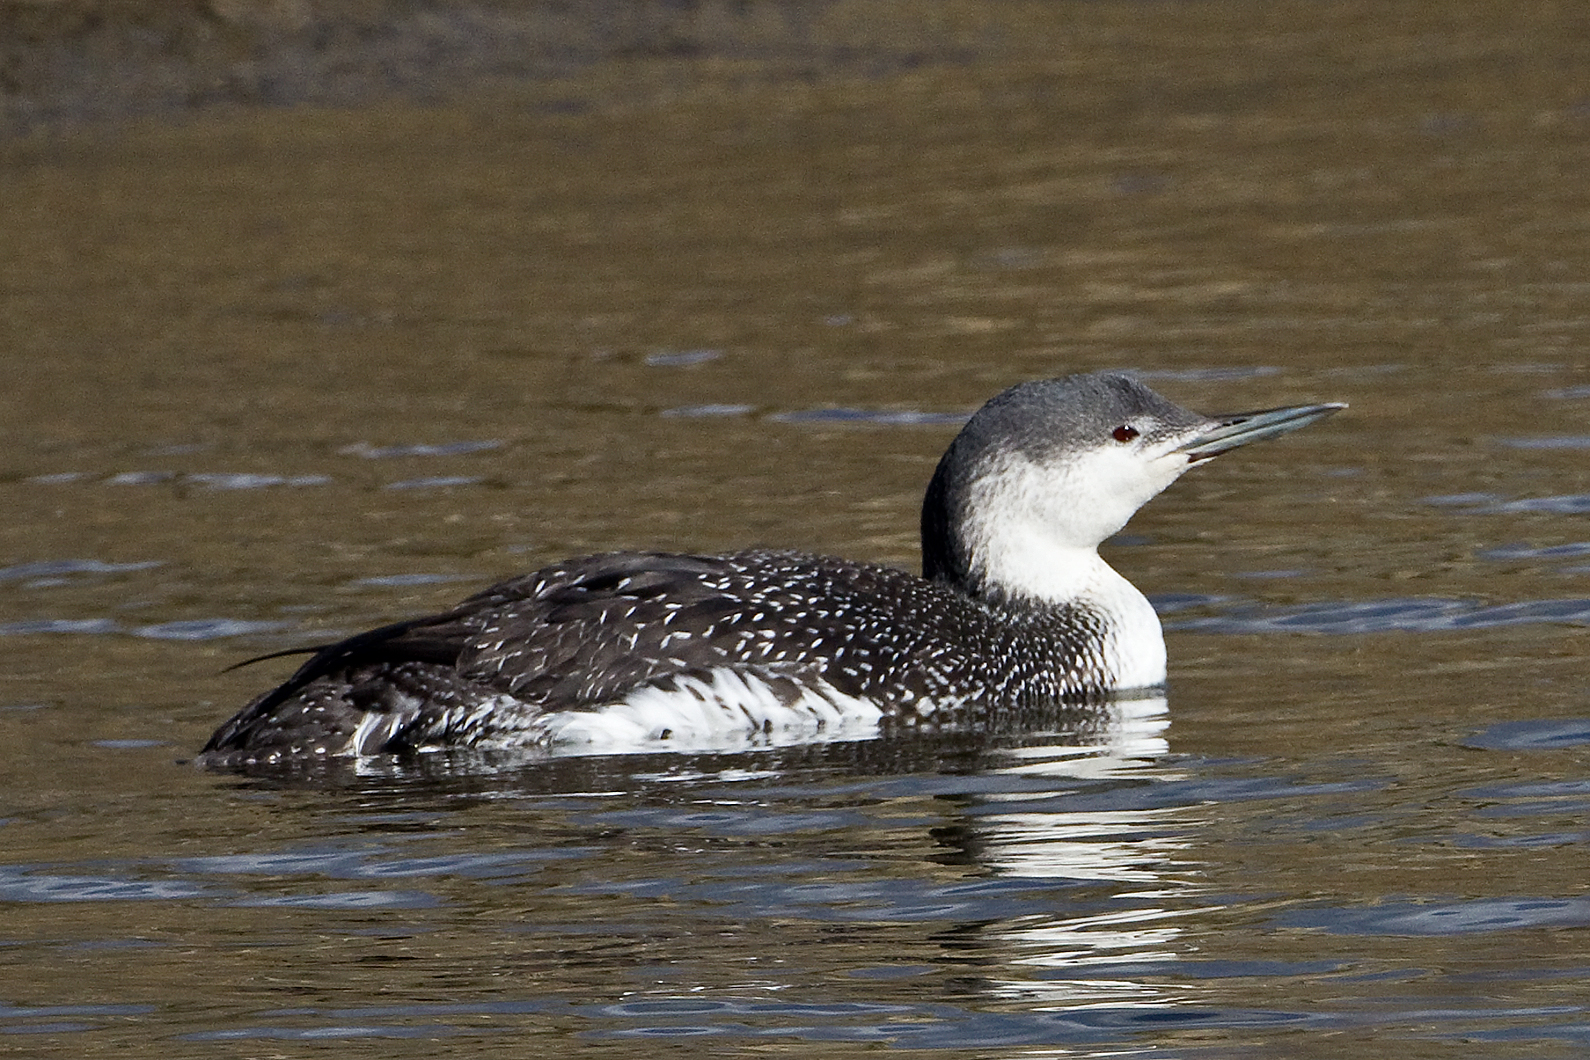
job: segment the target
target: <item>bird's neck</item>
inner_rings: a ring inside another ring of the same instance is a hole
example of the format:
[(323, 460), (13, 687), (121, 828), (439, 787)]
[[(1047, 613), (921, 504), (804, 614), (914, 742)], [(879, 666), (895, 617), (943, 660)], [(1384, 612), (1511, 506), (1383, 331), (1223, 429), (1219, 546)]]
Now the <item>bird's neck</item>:
[(1166, 679), (1166, 656), (1161, 626), (1153, 607), (1142, 593), (1101, 557), (1095, 547), (1071, 545), (1057, 539), (1044, 525), (1005, 512), (1005, 518), (939, 524), (924, 518), (924, 573), (994, 608), (1018, 613), (1054, 616), (1060, 635), (1071, 641), (1108, 687), (1122, 689), (1161, 686)]
[(1138, 595), (1137, 590), (1104, 561), (1095, 548), (1066, 545), (1045, 534), (1041, 528), (1010, 521), (986, 527), (972, 539), (967, 578), (976, 595), (1019, 600), (1049, 608), (1107, 603), (1127, 592)]
[(1060, 635), (1073, 644), (1111, 689), (1132, 689), (1162, 686), (1166, 679), (1167, 657), (1160, 620), (1147, 598), (1092, 549), (1054, 547), (1040, 539), (999, 542), (1003, 547), (990, 550), (982, 567), (973, 573), (976, 595), (994, 606), (1055, 616)]

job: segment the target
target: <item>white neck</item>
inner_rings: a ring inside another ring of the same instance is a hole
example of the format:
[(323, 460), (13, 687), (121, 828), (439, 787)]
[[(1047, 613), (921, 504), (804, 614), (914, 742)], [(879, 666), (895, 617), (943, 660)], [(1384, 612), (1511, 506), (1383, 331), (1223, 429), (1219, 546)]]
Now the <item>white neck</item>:
[(1095, 543), (1124, 523), (1135, 506), (1112, 512), (1107, 505), (1057, 501), (1057, 493), (1039, 470), (1025, 461), (1013, 460), (975, 485), (972, 521), (965, 529), (970, 554), (971, 582), (988, 592), (1055, 607), (1075, 605), (1097, 612), (1105, 621), (1104, 666), (1115, 689), (1163, 685), (1166, 675), (1166, 656), (1160, 622), (1144, 595), (1100, 557)]
[(1025, 598), (1056, 606), (1076, 605), (1100, 614), (1105, 620), (1104, 667), (1114, 688), (1144, 688), (1162, 685), (1166, 678), (1166, 655), (1161, 624), (1151, 604), (1141, 592), (1100, 557), (1095, 549), (1058, 546), (1040, 534), (1023, 534), (1017, 526), (985, 539), (981, 568), (973, 573), (981, 584), (1018, 599)]

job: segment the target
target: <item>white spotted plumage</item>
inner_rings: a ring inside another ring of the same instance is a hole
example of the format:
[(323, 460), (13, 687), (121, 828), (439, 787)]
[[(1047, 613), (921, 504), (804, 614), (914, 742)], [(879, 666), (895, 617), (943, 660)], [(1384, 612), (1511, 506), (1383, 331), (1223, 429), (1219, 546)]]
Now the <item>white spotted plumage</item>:
[(701, 747), (864, 737), (895, 727), (995, 724), (1036, 709), (1163, 683), (1166, 656), (1158, 620), (1144, 596), (1099, 557), (1096, 546), (1196, 460), (1313, 421), (1338, 406), (1305, 406), (1218, 421), (1185, 411), (1124, 376), (1103, 374), (1028, 384), (995, 397), (967, 424), (942, 458), (922, 505), (924, 576), (843, 559), (761, 549), (718, 556), (619, 552), (573, 560), (497, 584), (443, 614), (396, 623), (322, 648), (283, 685), (259, 697), (214, 734), (201, 759), (213, 765), (237, 765), (319, 755), (363, 755), (457, 746), (529, 746), (556, 752)]

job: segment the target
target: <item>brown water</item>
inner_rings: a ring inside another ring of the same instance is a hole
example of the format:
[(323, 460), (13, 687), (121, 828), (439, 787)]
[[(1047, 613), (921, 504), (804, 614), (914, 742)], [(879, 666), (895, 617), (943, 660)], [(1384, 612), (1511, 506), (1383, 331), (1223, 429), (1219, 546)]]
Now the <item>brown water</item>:
[[(615, 1056), (762, 1051), (830, 1058), (889, 1046), (947, 1055), (1574, 1056), (1590, 1044), (1590, 839), (1585, 647), (1590, 386), (1590, 36), (1572, 6), (1265, 4), (834, 5), (802, 38), (801, 58), (616, 58), (561, 79), (463, 91), (444, 105), (216, 111), (0, 145), (0, 838), (0, 1029), (18, 1050), (53, 1055), (534, 1055), (579, 1047)], [(202, 774), (182, 764), (223, 718), (291, 663), (220, 673), (234, 660), (446, 605), (494, 577), (577, 552), (638, 546), (709, 550), (766, 542), (913, 565), (919, 493), (958, 416), (1014, 380), (1106, 367), (1137, 368), (1166, 395), (1207, 412), (1311, 400), (1349, 400), (1348, 414), (1192, 474), (1143, 512), (1108, 555), (1163, 607), (1172, 667), (1166, 747), (1065, 755), (1053, 739), (852, 744), (701, 758), (588, 759), (500, 769), (447, 761), (270, 780)], [(868, 63), (867, 40), (892, 40), (891, 62)]]

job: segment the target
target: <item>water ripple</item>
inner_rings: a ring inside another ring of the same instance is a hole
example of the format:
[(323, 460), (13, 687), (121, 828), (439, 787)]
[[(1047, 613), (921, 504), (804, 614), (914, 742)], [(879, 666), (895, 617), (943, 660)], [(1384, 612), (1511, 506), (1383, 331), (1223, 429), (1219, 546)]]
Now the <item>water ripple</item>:
[(175, 863), (174, 868), (203, 875), (314, 875), (335, 879), (381, 879), (453, 876), (491, 881), (518, 881), (550, 861), (576, 857), (583, 852), (572, 849), (489, 854), (473, 853), (427, 857), (390, 857), (381, 849), (363, 850), (296, 851), (272, 853), (209, 856), (185, 859)]
[(929, 412), (906, 410), (876, 410), (836, 407), (831, 407), (776, 413), (769, 417), (771, 421), (794, 423), (858, 423), (891, 426), (943, 425), (948, 426), (960, 426), (970, 418), (970, 413), (948, 412)]
[[(985, 1050), (998, 1046), (1119, 1042), (1123, 1036), (1143, 1031), (1319, 1026), (1334, 1022), (1330, 1016), (1280, 1011), (1131, 1005), (1102, 1005), (1058, 1011), (982, 1011), (952, 1004), (814, 1000), (810, 1002), (737, 998), (655, 997), (605, 1004), (578, 1005), (552, 1001), (493, 1001), (343, 1009), (295, 1009), (259, 1014), (276, 1022), (183, 1034), (184, 1041), (327, 1040), (354, 1038), (450, 1036), (460, 1032), (459, 1026), (437, 1018), (512, 1016), (582, 1018), (590, 1024), (583, 1032), (596, 1037), (649, 1039), (744, 1038), (891, 1044), (899, 1048)], [(470, 1034), (492, 1029), (471, 1019)], [(317, 1020), (325, 1021), (300, 1027), (285, 1020)]]
[(1567, 387), (1550, 389), (1541, 392), (1541, 396), (1551, 399), (1560, 400), (1574, 400), (1590, 398), (1590, 386), (1579, 385)]
[(708, 403), (668, 408), (661, 411), (660, 415), (664, 417), (692, 418), (733, 417), (747, 415), (755, 411), (756, 406), (748, 404), (716, 403)]
[(989, 1012), (942, 1004), (902, 1006), (859, 1003), (809, 1004), (692, 998), (651, 1000), (590, 1008), (589, 1014), (610, 1021), (633, 1019), (637, 1025), (590, 1031), (599, 1037), (632, 1038), (720, 1037), (793, 1037), (816, 1041), (889, 1043), (898, 1048), (987, 1050), (994, 1047), (1113, 1041), (1140, 1029), (1197, 1031), (1207, 1028), (1300, 1026), (1328, 1022), (1327, 1016), (1276, 1011), (1204, 1009), (1160, 1006), (1102, 1006), (1055, 1011)]
[[(722, 916), (738, 919), (793, 918), (821, 922), (916, 923), (958, 920), (1037, 918), (1051, 914), (1061, 893), (1075, 893), (1086, 881), (1057, 879), (1005, 878), (948, 884), (870, 878), (816, 880), (792, 874), (788, 879), (707, 879), (690, 882), (664, 877), (580, 884), (573, 887), (574, 893), (642, 898), (665, 898), (674, 902), (705, 903)], [(1066, 907), (1074, 913), (1102, 912), (1106, 909), (1074, 896)], [(1121, 912), (1119, 900), (1108, 909)], [(820, 871), (833, 873), (832, 867), (823, 867)]]
[(91, 619), (31, 619), (0, 623), (0, 636), (48, 634), (107, 634), (119, 632), (121, 627), (113, 620), (106, 618)]
[(345, 583), (351, 587), (396, 588), (447, 583), (464, 580), (475, 580), (476, 576), (472, 575), (415, 572), (359, 578)]
[(1481, 559), (1507, 560), (1578, 558), (1590, 554), (1590, 542), (1576, 542), (1549, 546), (1534, 547), (1521, 544), (1503, 545), (1480, 551), (1476, 555)]
[(1215, 367), (1196, 369), (1168, 369), (1136, 370), (1126, 373), (1143, 379), (1183, 382), (1213, 382), (1234, 381), (1273, 376), (1281, 374), (1281, 368), (1273, 366), (1248, 366), (1244, 367)]
[(0, 865), (0, 900), (19, 902), (137, 901), (183, 899), (212, 896), (215, 892), (209, 886), (182, 879), (132, 879), (98, 875), (76, 875), (38, 871), (31, 865)]
[(1423, 499), (1426, 504), (1462, 510), (1466, 514), (1490, 514), (1543, 513), (1572, 515), (1590, 513), (1590, 494), (1569, 494), (1511, 500), (1504, 500), (1500, 495), (1484, 492), (1427, 496)]
[[(221, 491), (259, 489), (273, 487), (300, 487), (325, 485), (333, 481), (330, 476), (319, 474), (292, 476), (269, 474), (222, 472), (205, 472), (182, 474), (158, 471), (134, 471), (115, 473), (103, 479), (102, 484), (116, 486), (136, 486), (178, 483), (203, 489)], [(74, 473), (60, 475), (44, 476), (33, 480), (39, 482), (61, 482), (72, 481), (80, 477)]]
[(1385, 936), (1446, 936), (1555, 927), (1590, 927), (1590, 898), (1514, 898), (1447, 902), (1392, 901), (1362, 908), (1320, 907), (1287, 913), (1277, 919), (1284, 926), (1323, 929), (1334, 934)]
[(1487, 750), (1551, 750), (1590, 744), (1590, 718), (1571, 718), (1567, 719), (1538, 719), (1504, 722), (1493, 725), (1461, 741), (1462, 746)]
[(1583, 449), (1590, 448), (1590, 436), (1581, 435), (1577, 436), (1565, 435), (1559, 436), (1504, 438), (1499, 439), (1500, 444), (1510, 448), (1537, 450), (1572, 449)]
[(1390, 786), (1390, 779), (1366, 777), (1347, 781), (1304, 783), (1278, 777), (1200, 777), (1115, 788), (1103, 788), (1029, 798), (1012, 798), (966, 808), (963, 812), (970, 816), (1035, 813), (1123, 812), (1217, 804), (1264, 799), (1308, 798), (1380, 790)]
[(148, 569), (161, 566), (163, 561), (155, 560), (119, 563), (88, 559), (63, 559), (26, 562), (0, 567), (0, 581), (52, 578), (80, 574), (106, 574)]
[(354, 443), (337, 450), (339, 455), (357, 456), (367, 459), (382, 459), (419, 456), (426, 457), (463, 455), (495, 449), (503, 445), (503, 441), (492, 439), (482, 439), (433, 444), (419, 443), (378, 446), (365, 442)]
[(1590, 624), (1590, 599), (1578, 598), (1531, 601), (1497, 605), (1483, 605), (1470, 601), (1436, 598), (1395, 598), (1370, 601), (1238, 607), (1223, 615), (1179, 619), (1165, 624), (1166, 631), (1235, 634), (1298, 632), (1356, 634), (1393, 631), (1432, 632), (1543, 623)]
[(154, 1011), (157, 1006), (146, 1004), (113, 1004), (22, 1006), (0, 1003), (0, 1019), (55, 1018), (66, 1016), (98, 1016), (141, 1015)]
[[(1459, 793), (1464, 797), (1478, 799), (1545, 798), (1590, 796), (1590, 779), (1577, 779), (1573, 780), (1532, 782), (1496, 785), (1468, 789)], [(1590, 739), (1590, 718), (1580, 723), (1580, 733), (1583, 738)]]
[(181, 620), (141, 626), (131, 630), (132, 635), (152, 639), (171, 640), (200, 641), (279, 631), (287, 628), (288, 624), (280, 621), (256, 621), (221, 618)]
[(387, 483), (383, 488), (389, 490), (414, 490), (440, 488), (448, 488), (475, 485), (482, 481), (480, 478), (467, 476), (435, 476)]
[[(178, 1036), (178, 1040), (201, 1041), (297, 1040), (302, 1041), (337, 1040), (355, 1038), (427, 1038), (453, 1035), (459, 1033), (457, 1028), (428, 1024), (414, 1026), (394, 1024), (381, 1025), (337, 1025), (321, 1027), (297, 1028), (274, 1026), (262, 1026), (193, 1033)], [(471, 1033), (480, 1033), (478, 1028)]]
[(61, 1017), (97, 1017), (146, 1016), (158, 1010), (157, 1006), (146, 1004), (112, 1004), (20, 1006), (0, 1003), (0, 1034), (13, 1035), (78, 1033), (103, 1029), (104, 1024), (66, 1020)]
[(164, 471), (135, 471), (114, 474), (104, 480), (105, 484), (112, 485), (153, 485), (168, 482), (176, 478), (175, 473)]
[(662, 351), (651, 353), (645, 357), (645, 365), (655, 367), (687, 367), (719, 359), (723, 356), (722, 351), (714, 349), (693, 349), (681, 351)]
[(235, 473), (194, 473), (182, 476), (182, 482), (211, 490), (241, 490), (266, 488), (279, 486), (298, 487), (324, 485), (333, 481), (328, 475), (312, 474), (296, 476), (286, 476), (270, 474)]
[(412, 891), (361, 890), (355, 891), (293, 894), (269, 896), (256, 896), (234, 900), (226, 904), (244, 908), (293, 908), (327, 910), (410, 909), (434, 908), (442, 904), (441, 899), (424, 892)]
[(278, 621), (256, 621), (221, 618), (179, 620), (128, 628), (109, 618), (71, 619), (26, 619), (0, 624), (0, 636), (17, 636), (59, 634), (94, 635), (126, 634), (149, 639), (166, 640), (200, 641), (273, 632), (288, 628), (289, 623)]

